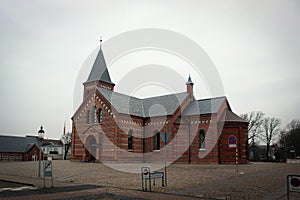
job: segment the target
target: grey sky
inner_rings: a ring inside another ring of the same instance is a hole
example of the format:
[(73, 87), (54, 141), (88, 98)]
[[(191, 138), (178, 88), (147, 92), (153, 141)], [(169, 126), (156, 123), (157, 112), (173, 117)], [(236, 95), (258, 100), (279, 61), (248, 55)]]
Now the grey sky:
[[(175, 31), (187, 36), (196, 42), (206, 51), (219, 71), (226, 94), (234, 111), (239, 114), (254, 110), (263, 110), (267, 115), (282, 118), (284, 124), (300, 116), (299, 102), (300, 68), (300, 0), (285, 1), (173, 1), (142, 1), (138, 0), (122, 1), (20, 1), (2, 0), (0, 4), (0, 23), (1, 27), (0, 38), (0, 91), (1, 95), (0, 134), (10, 134), (15, 135), (36, 134), (40, 125), (45, 125), (46, 137), (57, 138), (61, 136), (64, 120), (67, 124), (67, 130), (71, 130), (70, 118), (73, 113), (73, 92), (76, 79), (82, 65), (87, 57), (98, 46), (99, 34), (104, 38), (110, 38), (123, 32), (146, 27), (167, 29)], [(195, 83), (195, 90), (201, 90), (200, 86)], [(111, 74), (114, 83), (118, 83)]]

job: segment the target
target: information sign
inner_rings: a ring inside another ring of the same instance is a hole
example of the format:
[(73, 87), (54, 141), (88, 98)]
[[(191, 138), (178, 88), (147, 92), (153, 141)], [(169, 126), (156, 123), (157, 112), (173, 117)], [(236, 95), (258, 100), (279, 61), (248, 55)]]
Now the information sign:
[(47, 177), (51, 177), (52, 175), (52, 162), (49, 160), (45, 160), (44, 163), (44, 176)]
[(236, 148), (237, 146), (237, 141), (235, 136), (230, 136), (228, 140), (229, 146), (231, 148)]

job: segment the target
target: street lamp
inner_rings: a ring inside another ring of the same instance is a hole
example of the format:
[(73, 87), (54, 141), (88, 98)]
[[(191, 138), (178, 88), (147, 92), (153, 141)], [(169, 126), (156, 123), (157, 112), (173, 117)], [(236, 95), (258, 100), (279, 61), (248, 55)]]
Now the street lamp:
[(39, 162), (38, 173), (38, 177), (41, 177), (41, 157), (42, 155), (41, 150), (42, 152), (41, 144), (44, 137), (44, 133), (45, 133), (43, 129), (43, 126), (41, 126), (39, 131), (38, 131), (39, 147)]

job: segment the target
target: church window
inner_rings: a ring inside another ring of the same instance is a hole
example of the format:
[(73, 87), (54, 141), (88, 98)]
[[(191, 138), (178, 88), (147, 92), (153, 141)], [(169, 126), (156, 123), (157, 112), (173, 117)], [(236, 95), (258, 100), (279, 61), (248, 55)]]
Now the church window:
[(98, 111), (98, 123), (102, 123), (103, 116), (103, 112), (101, 108), (99, 108)]
[(128, 134), (128, 150), (133, 150), (133, 132), (131, 129)]
[(93, 109), (93, 123), (97, 123), (97, 110), (96, 105)]
[(201, 149), (205, 149), (205, 132), (202, 128), (199, 132), (199, 148)]
[(160, 148), (160, 132), (157, 132), (154, 136), (154, 147), (153, 145), (154, 150), (159, 150)]

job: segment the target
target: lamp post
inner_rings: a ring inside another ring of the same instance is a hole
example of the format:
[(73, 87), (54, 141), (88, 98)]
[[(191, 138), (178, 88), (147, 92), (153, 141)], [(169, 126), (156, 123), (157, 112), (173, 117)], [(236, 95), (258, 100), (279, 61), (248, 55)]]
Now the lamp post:
[(41, 150), (42, 152), (41, 144), (44, 137), (44, 133), (45, 133), (43, 129), (43, 126), (41, 126), (39, 131), (38, 132), (39, 148), (39, 162), (38, 166), (39, 164), (38, 169), (38, 177), (41, 177), (41, 158), (42, 154)]

